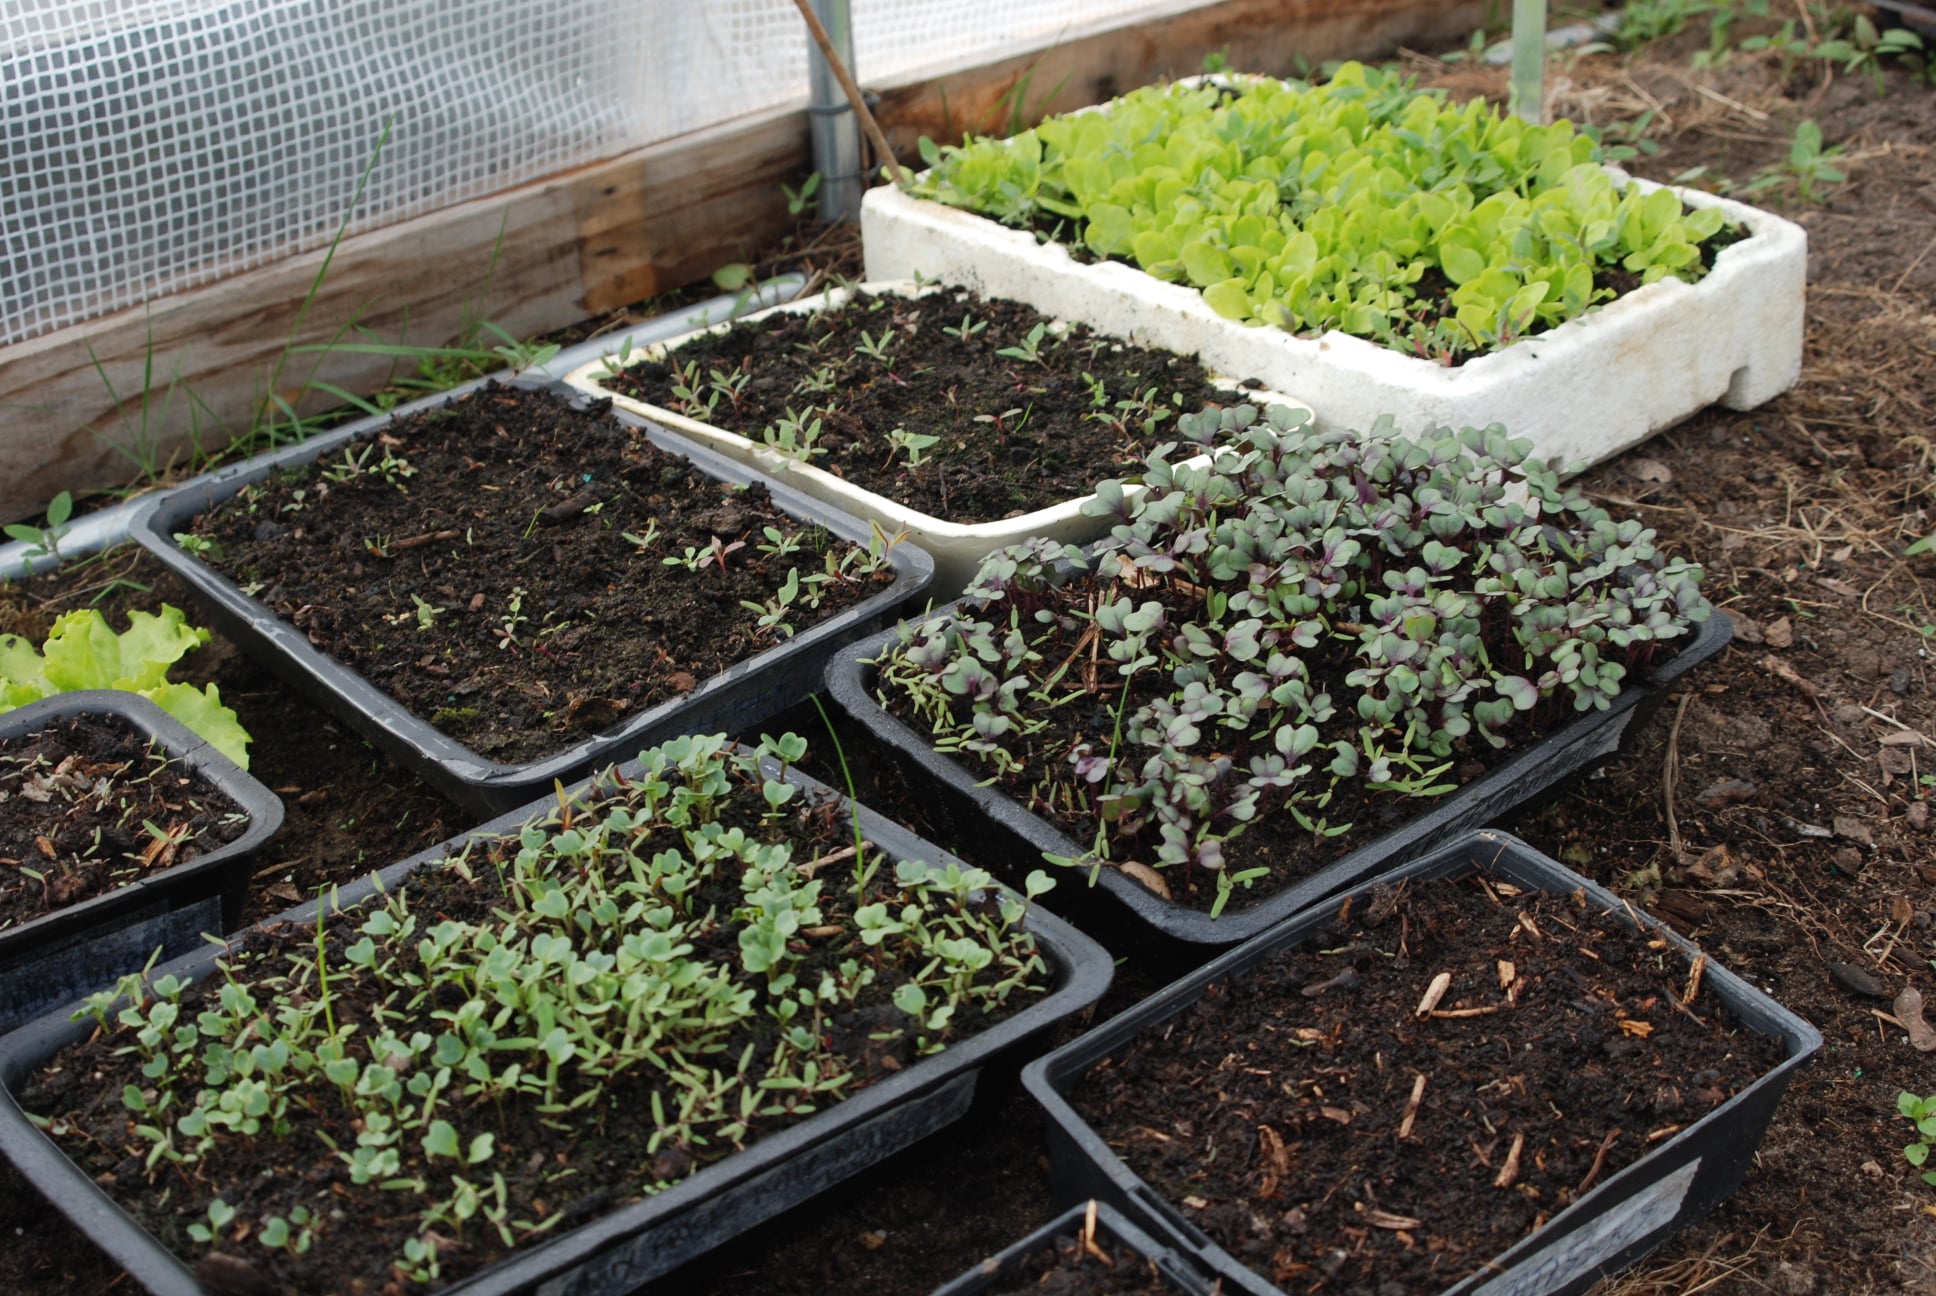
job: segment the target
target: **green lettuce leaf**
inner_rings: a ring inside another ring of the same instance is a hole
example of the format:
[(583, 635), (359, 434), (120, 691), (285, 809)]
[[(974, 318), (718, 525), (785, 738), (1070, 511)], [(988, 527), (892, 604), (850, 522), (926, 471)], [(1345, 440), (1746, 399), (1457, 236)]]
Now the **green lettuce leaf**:
[(0, 713), (58, 693), (87, 689), (113, 689), (138, 694), (155, 703), (246, 770), (249, 737), (232, 710), (222, 704), (216, 686), (198, 687), (167, 681), (168, 670), (188, 652), (210, 640), (210, 631), (188, 625), (182, 610), (165, 604), (159, 615), (133, 610), (128, 631), (117, 634), (97, 609), (81, 609), (59, 617), (40, 651), (17, 635), (0, 635)]

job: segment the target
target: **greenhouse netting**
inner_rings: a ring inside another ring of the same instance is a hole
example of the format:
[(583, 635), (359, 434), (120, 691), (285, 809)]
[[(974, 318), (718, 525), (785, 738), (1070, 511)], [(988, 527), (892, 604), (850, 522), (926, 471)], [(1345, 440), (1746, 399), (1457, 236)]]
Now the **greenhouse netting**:
[[(738, 117), (806, 100), (808, 39), (791, 0), (5, 0), (0, 22), (0, 346), (20, 341), (323, 246), (349, 213), (362, 176), (370, 174), (351, 229), (375, 229)], [(993, 52), (1049, 46), (1079, 28), (1179, 6), (1138, 0), (852, 0), (858, 71), (872, 82)]]

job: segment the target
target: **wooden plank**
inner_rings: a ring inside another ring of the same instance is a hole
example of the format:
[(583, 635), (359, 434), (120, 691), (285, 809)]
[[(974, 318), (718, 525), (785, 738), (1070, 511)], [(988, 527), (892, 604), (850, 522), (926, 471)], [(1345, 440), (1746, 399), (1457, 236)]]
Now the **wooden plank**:
[[(481, 316), (518, 336), (535, 335), (683, 285), (776, 239), (791, 223), (778, 187), (811, 169), (805, 113), (791, 109), (700, 132), (513, 191), (344, 240), (302, 322), (298, 344), (325, 344), (354, 322), (380, 340), (445, 345)], [(0, 350), (0, 518), (11, 520), (38, 511), (56, 491), (112, 489), (137, 478), (137, 461), (165, 464), (195, 448), (222, 445), (262, 407), (272, 375), (281, 396), (308, 412), (335, 403), (319, 393), (302, 395), (311, 376), (353, 391), (372, 391), (409, 363), (362, 355), (291, 355), (276, 367), (325, 253), (318, 251)], [(144, 412), (138, 395), (151, 368), (153, 396)]]
[[(481, 316), (528, 337), (697, 281), (725, 262), (747, 258), (791, 225), (779, 187), (811, 169), (805, 113), (795, 109), (741, 119), (518, 189), (344, 241), (296, 340), (323, 343), (355, 321), (381, 339), (443, 345)], [(35, 513), (57, 490), (106, 490), (136, 478), (135, 460), (166, 464), (192, 447), (221, 445), (260, 408), (302, 301), (322, 260), (320, 251), (0, 350), (0, 520)], [(1024, 85), (1031, 116), (1097, 103), (1135, 85), (1197, 71), (1206, 54), (1225, 51), (1241, 70), (1282, 70), (1345, 55), (1375, 57), (1405, 42), (1434, 47), (1461, 41), (1486, 15), (1482, 0), (1176, 0), (1115, 26), (1077, 31), (1046, 52), (916, 75), (880, 90), (879, 114), (898, 153), (910, 158), (921, 134), (944, 138), (1007, 124), (1006, 97)], [(274, 385), (295, 402), (310, 375), (351, 390), (374, 390), (392, 372), (393, 362), (374, 356), (289, 357)], [(156, 390), (145, 412), (137, 397), (150, 364)]]

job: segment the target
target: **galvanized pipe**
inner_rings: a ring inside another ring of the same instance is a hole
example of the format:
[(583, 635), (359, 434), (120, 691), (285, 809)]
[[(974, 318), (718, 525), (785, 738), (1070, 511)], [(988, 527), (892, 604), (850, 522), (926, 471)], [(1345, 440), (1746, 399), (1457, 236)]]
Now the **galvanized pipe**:
[[(860, 125), (837, 77), (816, 45), (808, 50), (810, 95), (808, 109), (814, 166), (819, 176), (816, 215), (825, 223), (857, 220), (865, 182), (861, 162)], [(849, 0), (810, 0), (812, 9), (826, 31), (833, 49), (850, 73), (854, 66), (854, 44)]]

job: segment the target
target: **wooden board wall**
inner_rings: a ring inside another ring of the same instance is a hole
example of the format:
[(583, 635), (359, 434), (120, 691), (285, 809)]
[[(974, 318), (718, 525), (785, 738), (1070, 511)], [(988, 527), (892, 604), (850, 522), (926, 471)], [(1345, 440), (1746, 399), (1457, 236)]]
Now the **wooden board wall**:
[[(551, 330), (693, 282), (775, 240), (791, 223), (779, 187), (811, 170), (805, 113), (794, 109), (741, 119), (502, 194), (343, 241), (295, 339), (300, 344), (326, 343), (353, 321), (382, 339), (444, 344), (480, 315), (521, 337)], [(262, 407), (272, 376), (279, 395), (313, 410), (323, 399), (303, 388), (312, 377), (352, 390), (373, 390), (391, 374), (394, 362), (382, 357), (282, 355), (324, 255), (319, 251), (0, 350), (0, 521), (36, 513), (58, 490), (86, 491), (118, 487), (137, 477), (136, 460), (164, 465), (198, 444), (212, 449)], [(1238, 69), (1282, 72), (1335, 57), (1378, 57), (1402, 44), (1438, 48), (1461, 41), (1488, 13), (1484, 0), (1177, 0), (1124, 26), (1072, 32), (1046, 52), (868, 86), (880, 96), (878, 113), (897, 153), (909, 159), (921, 134), (944, 138), (1005, 125), (1018, 96), (1031, 117), (1102, 101), (1130, 87), (1197, 71), (1207, 53), (1224, 53)]]

